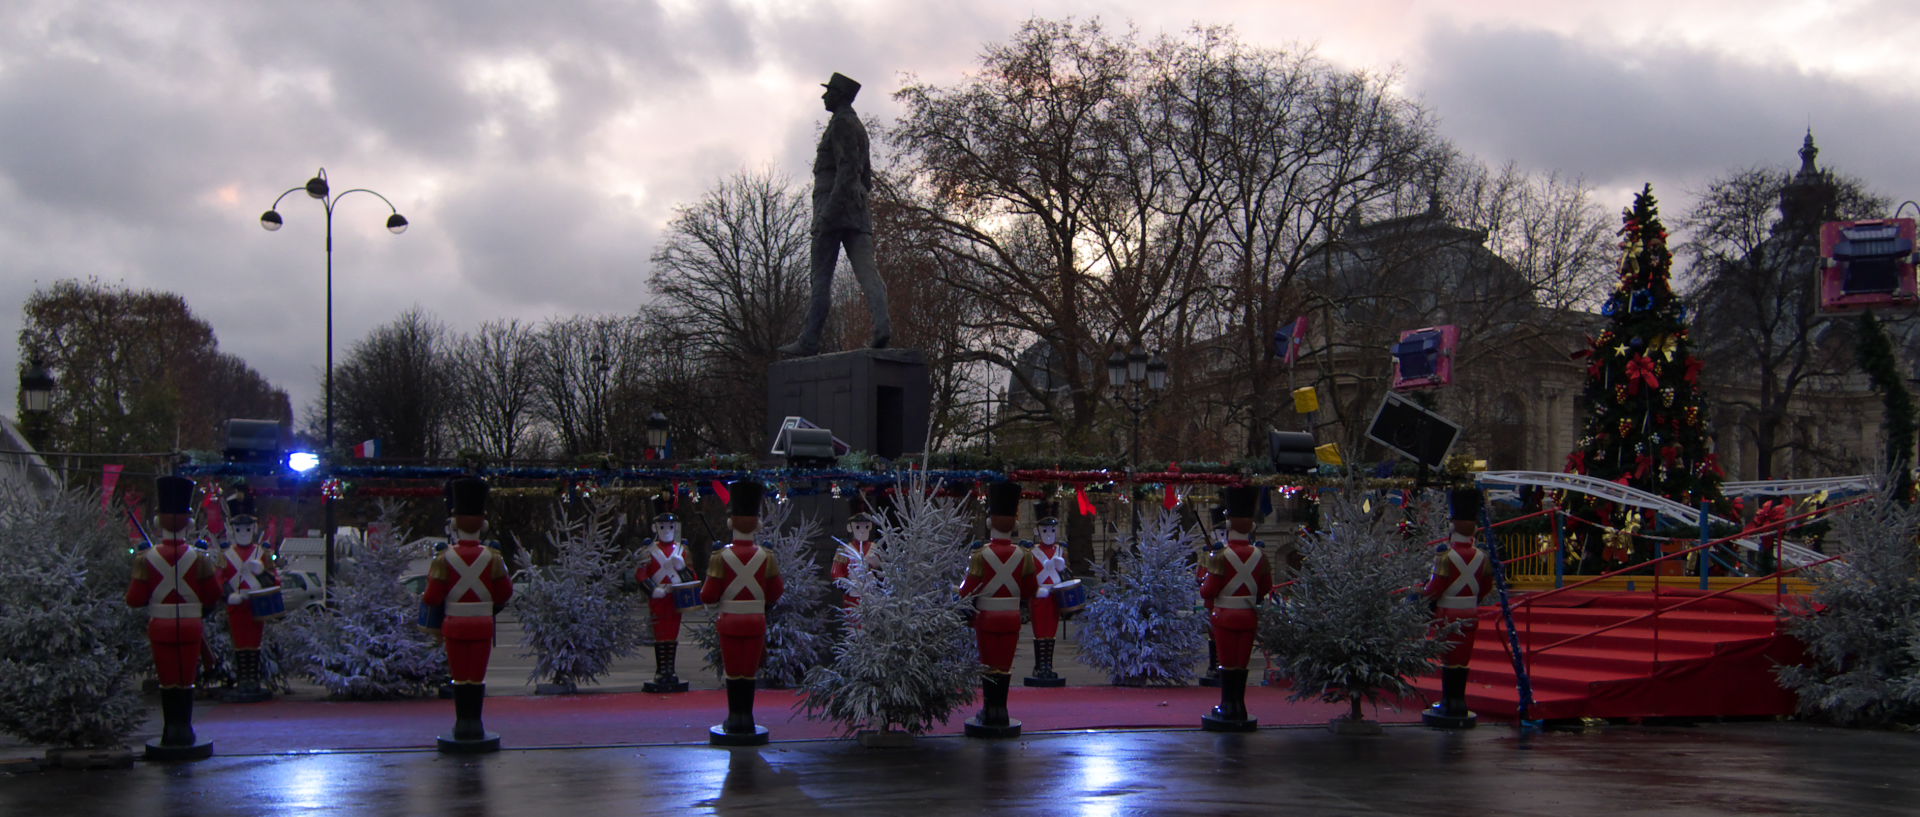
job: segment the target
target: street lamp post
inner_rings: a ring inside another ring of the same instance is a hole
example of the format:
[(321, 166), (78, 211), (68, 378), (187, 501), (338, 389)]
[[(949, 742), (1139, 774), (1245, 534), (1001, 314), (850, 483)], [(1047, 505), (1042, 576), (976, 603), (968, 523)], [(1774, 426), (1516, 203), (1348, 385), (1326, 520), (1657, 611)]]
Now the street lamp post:
[(645, 420), (647, 444), (655, 453), (655, 459), (665, 462), (667, 458), (667, 450), (669, 426), (668, 418), (661, 412), (657, 410), (649, 415)]
[(56, 383), (39, 358), (35, 358), (21, 373), (19, 383), (22, 407), (22, 431), (35, 448), (42, 448), (45, 444), (44, 423), (51, 410), (51, 395)]
[[(1114, 396), (1131, 415), (1131, 443), (1126, 460), (1128, 489), (1130, 495), (1133, 487), (1133, 473), (1139, 463), (1140, 449), (1140, 433), (1143, 417), (1157, 395), (1167, 387), (1169, 366), (1157, 351), (1150, 354), (1140, 343), (1134, 343), (1129, 351), (1123, 352), (1116, 349), (1107, 360), (1107, 375)], [(1129, 502), (1131, 508), (1131, 529), (1133, 542), (1138, 543), (1139, 519), (1137, 503)]]
[[(261, 226), (270, 232), (279, 230), (285, 223), (276, 209), (281, 201), (295, 192), (305, 192), (309, 197), (322, 203), (325, 213), (325, 247), (326, 345), (324, 399), (325, 456), (330, 464), (334, 456), (333, 385), (333, 314), (332, 291), (333, 263), (333, 216), (338, 200), (354, 193), (365, 193), (378, 198), (389, 207), (391, 213), (386, 223), (387, 230), (397, 235), (405, 231), (410, 223), (385, 196), (369, 189), (355, 188), (336, 193), (331, 192), (325, 169), (321, 167), (316, 175), (301, 186), (288, 189), (275, 199), (273, 206), (259, 217)], [(330, 588), (336, 565), (335, 543), (336, 533), (335, 511), (332, 499), (324, 489), (322, 493), (324, 536), (323, 596), (330, 598)]]

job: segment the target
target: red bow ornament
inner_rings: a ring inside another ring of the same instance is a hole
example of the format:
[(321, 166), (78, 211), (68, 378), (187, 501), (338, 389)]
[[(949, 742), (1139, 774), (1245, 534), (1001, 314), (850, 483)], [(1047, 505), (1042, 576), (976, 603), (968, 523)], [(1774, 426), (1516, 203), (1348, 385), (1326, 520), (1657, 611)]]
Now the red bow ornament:
[(1585, 451), (1576, 451), (1571, 453), (1567, 457), (1564, 472), (1578, 474), (1587, 474), (1587, 469), (1586, 460), (1587, 456)]
[(1686, 370), (1684, 376), (1685, 381), (1690, 385), (1697, 384), (1698, 379), (1703, 367), (1703, 363), (1697, 358), (1689, 358), (1686, 365)]
[(1634, 358), (1628, 361), (1626, 369), (1629, 394), (1637, 395), (1643, 383), (1649, 390), (1657, 390), (1659, 386), (1656, 364), (1652, 359), (1643, 356)]

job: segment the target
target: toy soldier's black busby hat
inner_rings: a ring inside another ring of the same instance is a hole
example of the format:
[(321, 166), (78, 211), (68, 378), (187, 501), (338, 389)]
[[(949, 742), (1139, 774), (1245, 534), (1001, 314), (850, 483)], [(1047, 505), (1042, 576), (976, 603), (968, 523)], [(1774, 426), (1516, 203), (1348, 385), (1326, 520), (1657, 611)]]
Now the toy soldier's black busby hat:
[(1032, 511), (1035, 518), (1035, 526), (1055, 526), (1059, 524), (1057, 503), (1051, 501), (1043, 500), (1034, 503)]
[(456, 516), (466, 516), (485, 515), (489, 486), (485, 480), (475, 477), (461, 477), (448, 481), (447, 491), (450, 514)]
[(823, 83), (822, 87), (847, 93), (850, 98), (857, 95), (861, 87), (860, 83), (835, 71), (827, 83)]
[(1254, 518), (1257, 513), (1259, 494), (1259, 489), (1253, 486), (1231, 486), (1224, 491), (1224, 499), (1227, 518)]
[(870, 504), (864, 496), (856, 493), (848, 499), (848, 509), (850, 514), (848, 520), (849, 524), (864, 522), (871, 524), (877, 524), (877, 519)]
[(244, 486), (240, 486), (226, 496), (224, 502), (227, 515), (230, 520), (251, 522), (256, 517), (256, 510), (255, 501), (251, 491)]
[(728, 483), (729, 496), (729, 516), (759, 516), (760, 508), (764, 494), (764, 485), (757, 480), (742, 480)]
[(191, 504), (194, 482), (188, 478), (170, 475), (159, 477), (156, 481), (156, 514), (192, 514)]
[(672, 512), (672, 503), (670, 497), (657, 494), (652, 500), (652, 515), (651, 524), (657, 524), (671, 522), (678, 522), (677, 515)]
[(1475, 488), (1453, 489), (1449, 496), (1451, 512), (1450, 521), (1478, 521), (1483, 502), (1481, 491)]
[(989, 485), (987, 491), (987, 515), (992, 516), (1017, 516), (1022, 494), (1022, 487), (1016, 482), (1003, 482)]

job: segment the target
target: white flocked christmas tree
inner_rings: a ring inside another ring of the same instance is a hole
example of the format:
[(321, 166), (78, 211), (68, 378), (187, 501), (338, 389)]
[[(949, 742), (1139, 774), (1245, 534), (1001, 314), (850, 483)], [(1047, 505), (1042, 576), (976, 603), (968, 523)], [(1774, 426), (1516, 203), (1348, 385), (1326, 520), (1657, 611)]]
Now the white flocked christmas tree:
[(901, 493), (892, 511), (883, 515), (877, 528), (882, 535), (884, 568), (876, 572), (857, 571), (850, 579), (862, 602), (847, 612), (845, 637), (834, 647), (832, 661), (807, 674), (801, 707), (810, 719), (835, 722), (851, 733), (864, 729), (922, 734), (974, 699), (981, 672), (972, 631), (963, 618), (967, 605), (955, 594), (969, 557), (965, 539), (969, 528), (960, 503), (933, 496), (923, 477), (901, 483)]
[(635, 570), (636, 555), (614, 547), (623, 525), (612, 503), (587, 500), (556, 502), (549, 539), (553, 559), (535, 567), (525, 547), (519, 549), (512, 606), (523, 632), (520, 656), (534, 658), (528, 681), (542, 681), (541, 691), (570, 692), (609, 673), (615, 660), (633, 653), (647, 638), (636, 603), (620, 590)]
[(144, 613), (126, 608), (124, 600), (131, 563), (120, 517), (111, 515), (104, 525), (98, 494), (40, 492), (13, 478), (0, 479), (0, 583), (0, 731), (34, 744), (88, 748), (114, 746), (140, 726), (146, 715), (135, 681), (152, 665), (144, 635)]
[(1423, 544), (1442, 535), (1444, 501), (1428, 494), (1404, 510), (1385, 495), (1347, 488), (1323, 490), (1319, 499), (1320, 528), (1301, 539), (1304, 561), (1293, 583), (1262, 611), (1259, 642), (1281, 675), (1292, 683), (1292, 700), (1312, 698), (1350, 704), (1349, 721), (1362, 721), (1362, 703), (1393, 701), (1413, 691), (1413, 680), (1432, 673), (1446, 643), (1431, 636), (1451, 633), (1432, 629), (1433, 613), (1417, 593), (1430, 573), (1435, 551)]
[(1194, 570), (1187, 560), (1195, 545), (1195, 532), (1181, 527), (1176, 512), (1162, 510), (1143, 519), (1138, 545), (1121, 550), (1114, 570), (1098, 565), (1093, 569), (1100, 586), (1091, 593), (1075, 633), (1079, 662), (1106, 672), (1116, 685), (1182, 685), (1191, 681), (1206, 652), (1207, 627)]
[[(319, 608), (290, 612), (279, 630), (287, 649), (289, 669), (326, 688), (337, 699), (389, 699), (422, 696), (447, 674), (444, 653), (432, 636), (418, 627), (419, 597), (400, 583), (415, 555), (398, 546), (363, 550), (353, 558), (337, 560), (338, 575), (331, 587), (332, 609)], [(378, 519), (391, 532), (391, 541), (409, 541), (409, 533), (398, 526), (402, 504), (385, 498), (378, 505)]]
[(1797, 693), (1802, 712), (1847, 725), (1882, 726), (1893, 723), (1920, 724), (1920, 554), (1914, 540), (1920, 533), (1920, 506), (1896, 499), (1897, 491), (1883, 488), (1877, 497), (1833, 515), (1833, 530), (1824, 540), (1829, 551), (1842, 558), (1814, 569), (1812, 604), (1789, 618), (1785, 630), (1806, 645), (1808, 661), (1776, 669), (1783, 686)]

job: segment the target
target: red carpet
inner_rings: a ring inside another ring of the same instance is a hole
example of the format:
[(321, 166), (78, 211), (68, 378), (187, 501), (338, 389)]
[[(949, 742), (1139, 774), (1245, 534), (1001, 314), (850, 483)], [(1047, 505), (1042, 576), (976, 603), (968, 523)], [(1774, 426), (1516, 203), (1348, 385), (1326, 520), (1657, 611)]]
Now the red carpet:
[[(284, 753), (328, 750), (432, 748), (436, 736), (451, 729), (452, 701), (420, 700), (364, 703), (275, 701), (257, 704), (200, 704), (195, 715), (195, 730), (222, 754)], [(725, 717), (724, 691), (704, 690), (672, 695), (630, 693), (559, 696), (504, 696), (487, 699), (484, 720), (508, 748), (561, 747), (619, 744), (706, 743), (708, 727)], [(1216, 688), (1124, 688), (1102, 686), (1043, 689), (1013, 688), (1008, 707), (1029, 732), (1086, 729), (1199, 728), (1201, 716), (1219, 701)], [(1258, 686), (1247, 691), (1249, 710), (1265, 727), (1319, 725), (1346, 712), (1346, 706), (1314, 702), (1289, 703), (1284, 689)], [(806, 720), (795, 711), (796, 692), (771, 690), (758, 693), (755, 710), (759, 723), (769, 728), (775, 741), (840, 737), (834, 725)], [(1387, 723), (1418, 722), (1418, 704), (1400, 710), (1368, 707), (1369, 717)], [(945, 728), (932, 734), (957, 734), (978, 705), (959, 710)]]
[[(1772, 597), (1730, 595), (1707, 600), (1651, 619), (1621, 627), (1531, 656), (1528, 667), (1536, 702), (1529, 715), (1535, 719), (1665, 717), (1721, 717), (1792, 714), (1796, 699), (1773, 680), (1772, 666), (1798, 660), (1799, 645), (1778, 633)], [(1516, 607), (1516, 629), (1537, 648), (1651, 611), (1656, 598), (1648, 592), (1592, 593), (1569, 592), (1546, 599), (1538, 606)], [(1515, 678), (1503, 628), (1496, 628), (1497, 608), (1482, 608), (1469, 683), (1469, 706), (1485, 717), (1512, 719), (1518, 708)], [(1698, 591), (1663, 592), (1658, 603), (1667, 607)], [(1419, 683), (1426, 695), (1438, 695), (1439, 682), (1436, 676)]]

